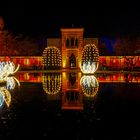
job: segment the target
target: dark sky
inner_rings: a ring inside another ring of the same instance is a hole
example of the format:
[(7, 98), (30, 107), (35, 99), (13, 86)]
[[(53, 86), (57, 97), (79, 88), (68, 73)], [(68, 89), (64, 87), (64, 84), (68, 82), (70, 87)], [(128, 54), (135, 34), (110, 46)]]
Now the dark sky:
[(118, 1), (108, 2), (104, 2), (91, 1), (89, 2), (85, 0), (83, 2), (79, 1), (69, 1), (65, 0), (64, 2), (57, 1), (51, 1), (46, 0), (46, 2), (38, 1), (33, 1), (29, 3), (29, 1), (14, 1), (5, 1), (1, 9), (0, 15), (4, 18), (6, 29), (15, 34), (22, 34), (35, 37), (43, 37), (41, 36), (50, 37), (60, 37), (60, 28), (68, 27), (72, 27), (72, 23), (76, 27), (82, 27), (85, 29), (84, 34), (85, 37), (94, 37), (107, 36), (130, 35), (140, 35), (140, 9), (138, 4), (133, 2), (129, 2), (123, 3)]

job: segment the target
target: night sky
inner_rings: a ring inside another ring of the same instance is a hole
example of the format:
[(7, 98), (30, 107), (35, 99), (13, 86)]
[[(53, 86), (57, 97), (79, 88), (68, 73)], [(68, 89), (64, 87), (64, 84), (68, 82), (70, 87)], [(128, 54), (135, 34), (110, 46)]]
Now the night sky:
[(21, 34), (28, 36), (35, 37), (60, 37), (60, 28), (72, 27), (72, 25), (75, 27), (82, 27), (85, 29), (84, 34), (85, 37), (95, 37), (112, 36), (129, 35), (136, 36), (134, 35), (140, 36), (140, 11), (139, 4), (130, 2), (124, 3), (117, 1), (107, 3), (99, 2), (92, 1), (93, 3), (86, 1), (81, 2), (71, 1), (60, 2), (50, 1), (42, 2), (41, 0), (39, 1), (29, 2), (21, 0), (22, 1), (8, 1), (4, 3), (1, 9), (0, 16), (4, 17), (5, 24), (5, 28), (16, 35)]

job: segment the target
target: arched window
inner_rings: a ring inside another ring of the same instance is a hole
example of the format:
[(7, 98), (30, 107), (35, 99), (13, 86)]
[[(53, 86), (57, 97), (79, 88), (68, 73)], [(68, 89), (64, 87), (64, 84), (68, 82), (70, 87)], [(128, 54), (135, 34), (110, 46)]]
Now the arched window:
[(72, 36), (71, 41), (71, 46), (74, 46), (74, 38)]
[(78, 46), (78, 39), (76, 37), (75, 42), (75, 46)]
[(66, 46), (68, 47), (70, 44), (70, 42), (68, 38), (66, 40)]

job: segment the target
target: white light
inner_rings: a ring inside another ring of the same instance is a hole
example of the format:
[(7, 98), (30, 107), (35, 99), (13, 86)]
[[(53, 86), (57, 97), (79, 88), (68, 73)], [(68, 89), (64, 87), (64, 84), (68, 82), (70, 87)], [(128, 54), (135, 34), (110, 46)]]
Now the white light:
[(11, 101), (11, 97), (10, 90), (13, 90), (16, 86), (16, 85), (20, 86), (20, 84), (18, 80), (14, 77), (13, 76), (11, 77), (7, 77), (6, 80), (6, 85), (1, 87), (0, 88), (0, 106), (1, 108), (4, 102), (5, 102), (8, 108), (10, 105)]
[(99, 85), (98, 81), (95, 76), (91, 75), (93, 76), (85, 76), (85, 75), (81, 77), (80, 84), (82, 86), (82, 90), (85, 96), (89, 97), (93, 97), (97, 94), (99, 86)]
[(98, 69), (99, 61), (99, 52), (97, 47), (93, 44), (88, 44), (84, 46), (82, 53), (82, 60), (80, 68), (82, 72), (82, 73), (87, 74), (92, 74)]
[[(8, 108), (10, 106), (11, 100), (11, 96), (9, 91), (4, 87), (0, 87), (0, 93), (2, 96)], [(1, 105), (2, 107), (2, 104)]]
[(1, 93), (0, 91), (0, 106), (1, 108), (4, 102), (4, 99), (2, 94)]
[(93, 63), (87, 62), (83, 62), (83, 63), (80, 68), (81, 68), (82, 73), (89, 74), (93, 74), (98, 68), (98, 64), (99, 66), (98, 62), (91, 62)]
[(7, 77), (6, 82), (7, 82), (6, 87), (6, 89), (11, 90), (13, 90), (15, 88), (16, 84), (19, 86), (20, 86), (20, 82), (14, 77), (13, 76), (11, 77)]
[(17, 67), (15, 67), (15, 64), (13, 62), (9, 61), (7, 62), (0, 62), (0, 82), (3, 81), (5, 81), (5, 77), (6, 78), (11, 75), (12, 75), (18, 71), (19, 69), (19, 63)]

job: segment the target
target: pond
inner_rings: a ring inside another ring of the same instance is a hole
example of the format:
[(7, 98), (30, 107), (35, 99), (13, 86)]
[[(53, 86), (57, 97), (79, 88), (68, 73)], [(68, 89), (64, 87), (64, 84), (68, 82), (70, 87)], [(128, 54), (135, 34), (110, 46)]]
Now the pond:
[(101, 140), (112, 139), (138, 139), (138, 137), (140, 130), (139, 120), (140, 116), (139, 110), (140, 106), (140, 74), (108, 73), (97, 73), (91, 76), (89, 75), (82, 75), (81, 72), (68, 71), (66, 72), (39, 73), (22, 72), (17, 73), (14, 77), (11, 77), (7, 83), (0, 85), (0, 138), (6, 139), (8, 137), (15, 139), (18, 139), (30, 137), (39, 137), (39, 139), (52, 139), (56, 138), (76, 140), (83, 139), (90, 140), (103, 139)]

